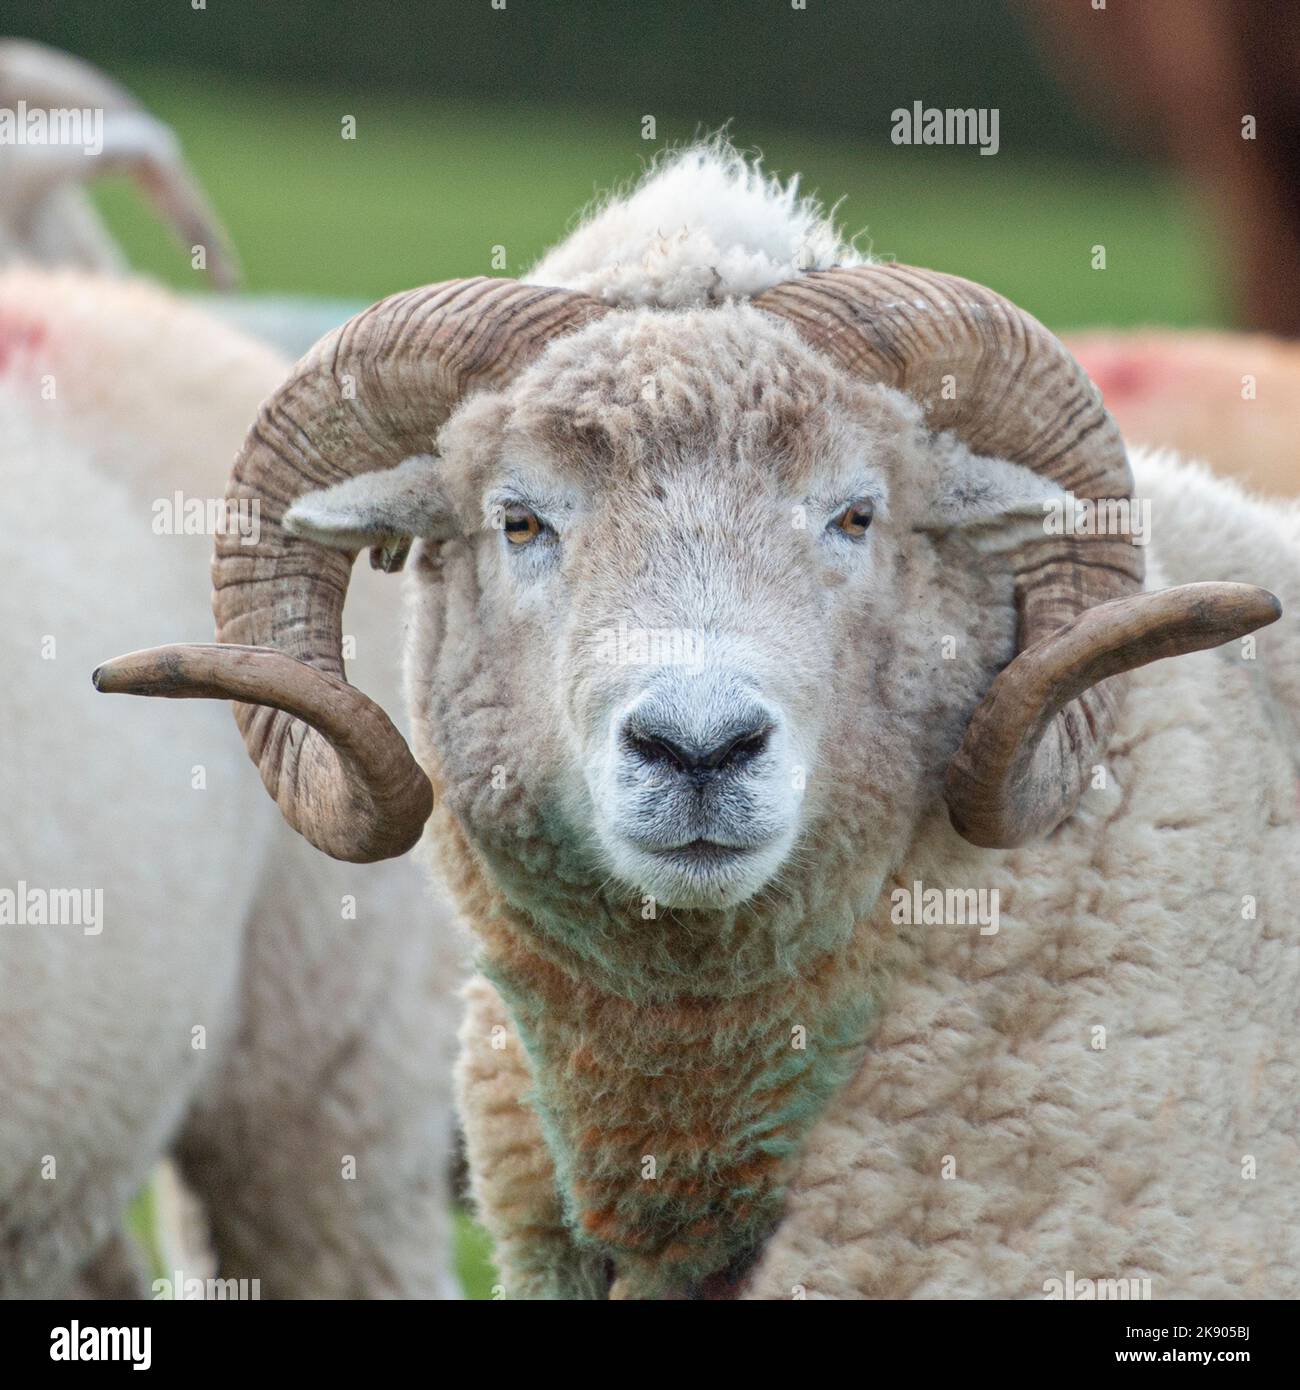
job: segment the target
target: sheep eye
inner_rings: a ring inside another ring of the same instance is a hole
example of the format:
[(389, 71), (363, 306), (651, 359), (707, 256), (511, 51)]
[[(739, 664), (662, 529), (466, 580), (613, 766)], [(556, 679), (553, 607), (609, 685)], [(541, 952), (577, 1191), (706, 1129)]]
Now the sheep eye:
[(506, 539), (514, 546), (524, 546), (536, 539), (543, 531), (543, 522), (529, 509), (521, 505), (514, 504), (504, 507), (502, 517), (502, 525)]
[(856, 500), (843, 510), (835, 519), (832, 525), (851, 538), (856, 539), (862, 537), (870, 527), (874, 514), (874, 504), (868, 497)]

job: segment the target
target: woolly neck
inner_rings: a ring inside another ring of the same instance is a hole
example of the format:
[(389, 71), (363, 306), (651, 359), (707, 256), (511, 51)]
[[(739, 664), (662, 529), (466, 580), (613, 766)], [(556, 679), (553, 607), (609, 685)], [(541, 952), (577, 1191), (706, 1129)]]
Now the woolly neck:
[(558, 890), (535, 916), (510, 903), (452, 815), (443, 812), (435, 836), (447, 881), (479, 938), (479, 967), (499, 990), (525, 1046), (533, 1082), (527, 1101), (538, 1113), (554, 1161), (559, 1194), (576, 1243), (611, 1259), (623, 1293), (633, 1298), (692, 1292), (711, 1276), (740, 1277), (777, 1221), (802, 1141), (833, 1092), (858, 1067), (887, 977), (882, 962), (888, 933), (874, 914), (854, 915), (844, 903), (825, 902), (817, 916), (798, 917), (793, 899), (783, 899), (778, 919), (759, 909), (643, 921), (633, 909), (607, 908), (605, 923), (594, 927), (591, 895), (566, 925)]

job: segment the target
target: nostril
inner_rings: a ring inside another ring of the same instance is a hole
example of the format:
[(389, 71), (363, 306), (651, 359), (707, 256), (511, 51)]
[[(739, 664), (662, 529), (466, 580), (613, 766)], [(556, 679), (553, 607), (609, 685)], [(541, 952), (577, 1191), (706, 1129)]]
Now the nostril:
[(691, 771), (694, 765), (693, 755), (681, 746), (662, 736), (649, 736), (629, 731), (625, 734), (626, 747), (641, 761), (650, 765), (666, 765), (682, 771)]
[(721, 745), (707, 764), (719, 770), (740, 767), (756, 758), (765, 750), (772, 732), (772, 725), (768, 724), (760, 728), (750, 730), (737, 736), (728, 745)]

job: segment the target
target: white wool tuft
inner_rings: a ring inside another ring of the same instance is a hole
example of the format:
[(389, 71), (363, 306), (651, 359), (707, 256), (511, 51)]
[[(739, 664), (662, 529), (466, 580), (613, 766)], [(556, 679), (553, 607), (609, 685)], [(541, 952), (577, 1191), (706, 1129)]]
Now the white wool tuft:
[(785, 182), (762, 171), (760, 158), (748, 159), (720, 138), (671, 152), (652, 167), (632, 189), (596, 205), (565, 240), (549, 251), (524, 278), (526, 283), (568, 288), (590, 294), (614, 305), (674, 309), (703, 306), (730, 299), (751, 297), (804, 271), (865, 263), (869, 259), (844, 238), (816, 198), (798, 195), (798, 175)]

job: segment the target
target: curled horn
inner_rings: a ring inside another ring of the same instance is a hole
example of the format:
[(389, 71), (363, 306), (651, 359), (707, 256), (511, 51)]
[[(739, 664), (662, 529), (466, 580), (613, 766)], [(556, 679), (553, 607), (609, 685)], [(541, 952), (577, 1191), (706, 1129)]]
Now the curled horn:
[[(126, 89), (89, 64), (56, 49), (30, 40), (0, 40), (0, 105), (13, 106), (20, 100), (37, 109), (94, 109), (103, 113), (103, 147), (94, 159), (53, 145), (33, 152), (31, 165), (13, 176), (26, 181), (28, 193), (43, 193), (53, 182), (89, 178), (114, 169), (131, 175), (187, 249), (200, 244), (207, 252), (207, 274), (219, 289), (233, 289), (239, 282), (238, 267), (230, 241), (184, 159), (173, 131), (146, 111)], [(9, 199), (21, 201), (11, 189)]]
[(957, 808), (996, 805), (1033, 808), (1059, 805), (1064, 790), (1072, 806), (1084, 787), (1077, 745), (1089, 734), (1070, 719), (1080, 697), (1101, 681), (1161, 659), (1219, 645), (1277, 620), (1282, 606), (1271, 592), (1244, 583), (1194, 583), (1118, 599), (1094, 607), (1024, 651), (996, 678), (973, 717), (963, 744), (946, 771), (946, 793), (955, 827), (976, 844), (986, 844), (981, 827), (959, 821)]
[(227, 494), (230, 502), (258, 503), (262, 529), (257, 547), (246, 547), (238, 535), (218, 535), (212, 571), (218, 645), (161, 648), (116, 659), (94, 673), (100, 691), (231, 700), (249, 752), (286, 819), (315, 846), (335, 858), (364, 863), (405, 853), (417, 840), (433, 805), (429, 783), (385, 713), (343, 678), (341, 615), (355, 553), (330, 550), (290, 535), (281, 522), (287, 508), (301, 494), (432, 451), (436, 433), (459, 400), (471, 389), (499, 385), (533, 359), (550, 340), (606, 312), (600, 303), (583, 295), (482, 277), (438, 284), (390, 297), (353, 318), (317, 344), (263, 407), (236, 461)]
[[(1019, 612), (1017, 654), (977, 708), (946, 776), (945, 793), (953, 826), (981, 847), (1010, 847), (1048, 833), (1071, 813), (1112, 732), (1119, 692), (1112, 677), (1154, 660), (1224, 642), (1276, 619), (1281, 610), (1273, 595), (1245, 585), (1198, 585), (1144, 594), (1142, 553), (1127, 534), (1057, 537), (1045, 535), (1012, 556)], [(761, 293), (754, 304), (789, 321), (808, 342), (857, 375), (903, 390), (921, 404), (931, 429), (953, 431), (972, 451), (1022, 464), (1082, 499), (1129, 499), (1133, 482), (1121, 436), (1084, 371), (1049, 330), (997, 293), (959, 278), (896, 264), (810, 273)]]

